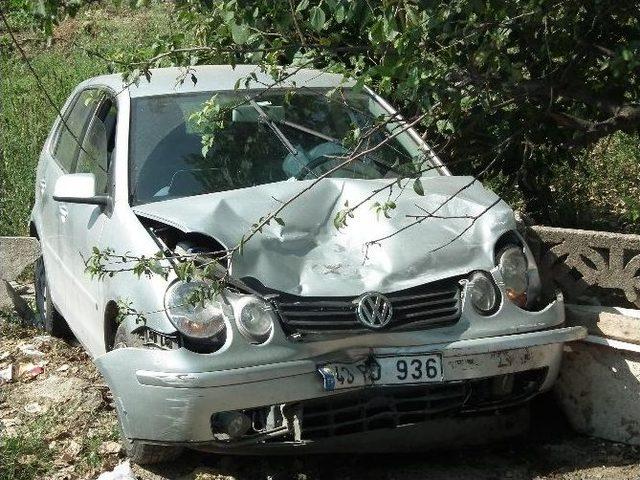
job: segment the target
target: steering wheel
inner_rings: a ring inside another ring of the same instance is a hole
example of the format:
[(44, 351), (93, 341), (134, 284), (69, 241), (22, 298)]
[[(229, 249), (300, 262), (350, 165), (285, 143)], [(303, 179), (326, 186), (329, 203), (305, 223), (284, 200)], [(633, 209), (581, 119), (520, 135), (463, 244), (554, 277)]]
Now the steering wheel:
[(347, 150), (341, 145), (329, 141), (318, 145), (306, 153), (309, 160), (295, 177), (297, 180), (307, 180), (311, 174), (316, 177), (313, 173), (314, 170), (320, 166), (330, 161), (336, 160), (335, 156), (343, 155)]

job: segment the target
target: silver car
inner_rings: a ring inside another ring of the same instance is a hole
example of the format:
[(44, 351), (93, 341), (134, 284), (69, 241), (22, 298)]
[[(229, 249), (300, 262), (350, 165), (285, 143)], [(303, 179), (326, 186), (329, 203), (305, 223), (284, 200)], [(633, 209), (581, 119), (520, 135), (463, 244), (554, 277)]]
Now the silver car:
[[(438, 447), (456, 441), (463, 430), (483, 439), (513, 431), (508, 414), (538, 393), (551, 387), (558, 373), (564, 343), (585, 337), (582, 327), (565, 327), (562, 298), (542, 299), (536, 263), (517, 228), (511, 208), (471, 177), (453, 176), (424, 141), (383, 99), (337, 75), (303, 69), (276, 80), (254, 66), (202, 66), (185, 73), (177, 69), (154, 69), (148, 79), (126, 85), (119, 74), (97, 77), (81, 83), (68, 99), (41, 152), (30, 229), (42, 244), (42, 257), (37, 264), (37, 299), (42, 327), (57, 335), (69, 328), (89, 352), (112, 391), (126, 448), (133, 462), (148, 463), (172, 459), (185, 447), (218, 452), (258, 453), (302, 448), (309, 451), (386, 451), (392, 448)], [(151, 258), (163, 251), (163, 262), (212, 257), (229, 273), (222, 291), (200, 303), (188, 302), (201, 281), (183, 281), (169, 268), (164, 275), (135, 275), (133, 259)], [(357, 130), (371, 132), (357, 162), (345, 163), (345, 137)], [(112, 253), (103, 276), (87, 275), (89, 260), (105, 250)], [(207, 131), (206, 112), (218, 105), (230, 106), (215, 131)], [(244, 243), (255, 223), (285, 204), (278, 217)], [(242, 243), (231, 263), (210, 253), (227, 251)], [(410, 171), (419, 177), (419, 189), (398, 179)], [(376, 129), (377, 118), (393, 119)], [(418, 163), (424, 167), (417, 173), (409, 167)]]

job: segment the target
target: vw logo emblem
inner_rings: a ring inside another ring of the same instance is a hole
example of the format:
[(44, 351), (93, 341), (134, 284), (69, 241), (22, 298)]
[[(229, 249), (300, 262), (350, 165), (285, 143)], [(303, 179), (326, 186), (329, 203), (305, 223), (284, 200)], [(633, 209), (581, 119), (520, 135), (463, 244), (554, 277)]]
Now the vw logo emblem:
[(386, 296), (376, 292), (368, 292), (360, 297), (357, 307), (357, 315), (360, 322), (368, 328), (379, 329), (387, 325), (391, 320), (393, 312), (392, 304)]

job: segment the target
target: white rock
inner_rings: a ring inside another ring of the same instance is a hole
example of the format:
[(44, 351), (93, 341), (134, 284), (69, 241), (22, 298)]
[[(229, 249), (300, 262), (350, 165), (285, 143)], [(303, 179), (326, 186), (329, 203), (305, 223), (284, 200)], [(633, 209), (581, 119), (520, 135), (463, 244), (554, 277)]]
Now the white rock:
[(9, 382), (11, 382), (13, 378), (13, 365), (11, 364), (5, 368), (1, 370), (0, 371), (0, 383)]
[(41, 405), (36, 402), (33, 402), (29, 403), (24, 406), (24, 410), (28, 413), (33, 414), (38, 414), (43, 412), (44, 410), (43, 406)]
[(128, 460), (118, 465), (110, 472), (105, 472), (100, 475), (96, 480), (137, 480), (133, 473), (131, 469), (129, 461)]
[(43, 357), (45, 354), (39, 350), (32, 344), (24, 344), (19, 346), (19, 350), (25, 355), (31, 357)]
[(120, 452), (121, 448), (121, 446), (119, 442), (109, 441), (107, 441), (102, 443), (99, 449), (99, 453), (103, 455), (112, 454), (116, 454)]

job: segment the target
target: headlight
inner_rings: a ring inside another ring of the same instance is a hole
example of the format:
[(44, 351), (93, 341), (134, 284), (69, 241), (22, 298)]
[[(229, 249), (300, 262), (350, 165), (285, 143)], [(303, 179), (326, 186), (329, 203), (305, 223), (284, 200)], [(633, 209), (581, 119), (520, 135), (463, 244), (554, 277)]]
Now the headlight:
[(198, 289), (207, 288), (206, 284), (199, 282), (186, 282), (178, 281), (169, 286), (165, 294), (165, 307), (168, 317), (177, 330), (189, 337), (196, 339), (205, 339), (215, 337), (224, 330), (225, 325), (222, 301), (216, 298), (208, 299), (201, 303), (193, 304), (192, 299)]
[(498, 267), (504, 281), (507, 297), (515, 304), (521, 307), (527, 306), (527, 293), (529, 288), (528, 267), (528, 261), (521, 247), (512, 245), (503, 249), (498, 257)]
[(256, 297), (250, 296), (244, 296), (238, 300), (235, 305), (235, 313), (236, 323), (241, 334), (243, 335), (253, 343), (262, 343), (267, 340), (272, 331), (274, 323), (274, 314), (270, 305), (264, 301)]
[(468, 286), (468, 291), (473, 305), (476, 310), (485, 315), (493, 312), (497, 306), (498, 298), (495, 285), (489, 276), (489, 275), (483, 272), (476, 272), (471, 275)]

